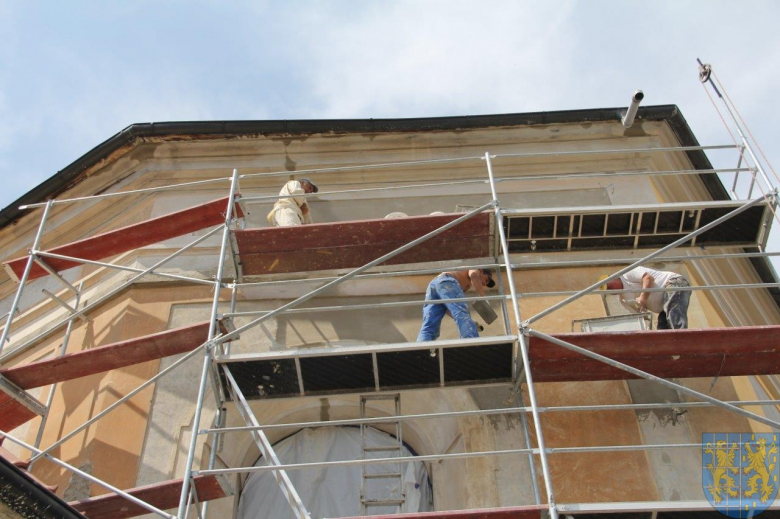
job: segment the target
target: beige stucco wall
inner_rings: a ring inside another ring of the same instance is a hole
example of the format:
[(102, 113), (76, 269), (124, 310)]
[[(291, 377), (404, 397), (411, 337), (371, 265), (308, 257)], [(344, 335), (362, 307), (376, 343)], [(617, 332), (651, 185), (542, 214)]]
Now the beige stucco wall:
[[(149, 410), (153, 395), (153, 386), (132, 397), (128, 402), (53, 451), (54, 455), (120, 488), (135, 487), (138, 456), (144, 446)], [(95, 415), (158, 372), (158, 362), (154, 361), (66, 382), (57, 387), (42, 442), (44, 446), (51, 444)], [(90, 322), (74, 327), (67, 352), (79, 351), (167, 329), (171, 304), (169, 289), (160, 288), (152, 290), (130, 290), (90, 315)], [(85, 485), (83, 481), (43, 459), (35, 466), (35, 473), (43, 480), (59, 487), (59, 491), (71, 499), (84, 497), (83, 493), (88, 489), (95, 494), (105, 493), (104, 489), (96, 485)], [(33, 353), (14, 359), (14, 363), (22, 363), (49, 355), (59, 342), (55, 340), (43, 345)], [(208, 288), (180, 288), (176, 290), (178, 297), (204, 301), (209, 297)], [(23, 427), (27, 441), (33, 442), (37, 429), (37, 419)], [(39, 392), (38, 398), (45, 402), (48, 395), (48, 387)]]
[[(149, 142), (92, 173), (66, 194), (76, 197), (108, 189), (135, 189), (225, 176), (236, 166), (243, 173), (286, 172), (283, 177), (248, 177), (240, 182), (245, 195), (275, 194), (283, 181), (306, 168), (473, 156), (464, 162), (330, 173), (316, 177), (322, 191), (485, 178), (484, 153), (611, 149), (677, 145), (664, 123), (645, 122), (626, 137), (618, 124), (573, 124), (447, 132), (323, 135), (184, 142)], [(202, 360), (195, 358), (55, 451), (56, 455), (121, 488), (181, 477), (192, 427), (193, 407)], [(495, 175), (518, 178), (498, 184), (503, 206), (535, 207), (636, 204), (708, 199), (705, 190), (696, 177), (626, 177), (523, 181), (521, 177), (568, 172), (690, 169), (683, 154), (630, 154), (495, 159)], [(677, 499), (701, 499), (696, 452), (664, 451), (550, 455), (557, 502)], [(543, 414), (542, 425), (548, 447), (680, 442), (694, 443), (703, 431), (747, 431), (752, 425), (724, 411), (692, 409), (683, 414), (612, 411)], [(89, 323), (77, 323), (67, 351), (75, 351), (207, 319), (211, 297), (208, 288), (157, 281), (136, 284), (89, 314)], [(414, 339), (420, 325), (419, 307), (352, 313), (313, 313), (280, 318), (243, 334), (233, 351), (268, 351), (309, 345), (401, 342)], [(517, 455), (429, 463), (437, 510), (527, 504), (533, 502), (527, 458)], [(43, 249), (226, 195), (227, 183), (54, 207), (43, 243)], [(456, 205), (479, 205), (490, 199), (486, 184), (455, 184), (442, 191), (429, 187), (412, 191), (332, 195), (311, 201), (317, 222), (376, 217), (399, 210), (412, 214), (454, 210)], [(165, 359), (61, 384), (57, 389), (42, 445), (50, 444), (174, 361)], [(517, 415), (423, 420), (406, 425), (403, 436), (418, 454), (524, 448), (522, 429)], [(776, 323), (779, 315), (773, 301), (761, 291), (695, 292), (690, 309), (691, 327), (702, 327)], [(669, 396), (637, 381), (537, 384), (540, 406), (615, 404), (657, 400)], [(401, 409), (408, 414), (495, 408), (506, 405), (507, 387), (404, 391)], [(354, 280), (309, 303), (314, 307), (422, 298), (429, 276), (408, 276), (379, 280)], [(271, 423), (358, 417), (357, 396), (252, 402), (260, 423)], [(64, 316), (61, 308), (40, 296), (43, 287), (66, 295), (51, 278), (30, 283), (7, 352)], [(582, 289), (611, 268), (520, 269), (514, 277), (519, 293)], [(687, 273), (693, 284), (755, 282), (758, 277), (745, 260), (655, 265)], [(244, 290), (239, 296), (239, 310), (273, 309), (315, 287), (315, 282)], [(606, 315), (601, 298), (590, 295), (535, 323), (543, 332), (569, 332), (573, 320)], [(215, 274), (219, 241), (216, 236), (163, 269), (208, 278)], [(88, 302), (132, 275), (85, 266), (65, 272), (69, 281), (84, 280)], [(0, 231), (0, 247), (7, 258), (25, 254), (37, 225), (39, 211)], [(70, 499), (103, 492), (96, 485), (86, 485), (45, 461), (38, 463), (34, 472)], [(756, 398), (752, 385), (746, 378), (717, 380), (685, 380), (680, 383), (725, 399)], [(126, 265), (148, 267), (201, 234), (197, 233), (123, 255), (115, 260)], [(220, 467), (253, 464), (259, 453), (248, 435), (232, 434), (219, 455)], [(49, 356), (61, 338), (60, 333), (5, 361), (11, 365)], [(525, 318), (547, 308), (561, 297), (522, 297), (520, 309)], [(8, 309), (16, 286), (0, 273), (0, 314)], [(212, 506), (210, 517), (232, 517), (237, 499), (228, 498)], [(256, 205), (248, 219), (249, 226), (265, 225), (266, 206)], [(201, 428), (209, 426), (214, 415), (214, 397), (208, 394)], [(605, 253), (562, 253), (555, 259), (593, 259)], [(15, 431), (28, 441), (34, 439), (37, 420)], [(195, 464), (203, 467), (209, 447), (199, 443)], [(458, 337), (453, 323), (445, 319), (442, 338)], [(243, 425), (233, 406), (228, 405), (228, 425)], [(539, 262), (539, 255), (516, 256), (513, 263)], [(486, 330), (485, 334), (503, 334), (501, 319)], [(612, 257), (640, 258), (641, 252), (617, 251)], [(376, 416), (389, 412), (378, 403), (370, 409)], [(269, 433), (272, 442), (289, 433)], [(45, 402), (46, 389), (32, 393)], [(698, 249), (678, 253), (703, 254)]]

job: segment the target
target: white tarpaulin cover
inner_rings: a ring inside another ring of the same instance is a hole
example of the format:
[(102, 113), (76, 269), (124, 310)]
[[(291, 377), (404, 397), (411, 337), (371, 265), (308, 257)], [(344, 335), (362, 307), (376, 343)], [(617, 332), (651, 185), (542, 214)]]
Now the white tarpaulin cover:
[[(287, 473), (312, 518), (334, 518), (360, 515), (360, 491), (362, 479), (361, 466), (355, 465), (291, 470)], [(361, 429), (353, 427), (325, 427), (316, 429), (306, 429), (277, 443), (274, 448), (280, 461), (284, 464), (361, 459)], [(292, 512), (271, 472), (250, 473), (245, 483), (240, 498), (238, 519), (295, 519)], [(422, 461), (402, 465), (405, 512), (432, 511), (429, 483), (426, 469)], [(368, 480), (367, 492), (370, 499), (393, 498), (399, 495), (398, 478)], [(366, 428), (366, 445), (371, 446), (391, 446), (399, 444), (395, 438), (373, 428)], [(398, 465), (394, 464), (368, 466), (367, 470), (369, 474), (398, 472)], [(368, 511), (371, 515), (396, 512), (397, 508), (370, 507)], [(393, 451), (385, 452), (369, 452), (366, 456), (375, 458), (396, 456)], [(411, 452), (403, 445), (401, 456), (412, 456)], [(262, 457), (255, 465), (260, 466), (267, 465)]]

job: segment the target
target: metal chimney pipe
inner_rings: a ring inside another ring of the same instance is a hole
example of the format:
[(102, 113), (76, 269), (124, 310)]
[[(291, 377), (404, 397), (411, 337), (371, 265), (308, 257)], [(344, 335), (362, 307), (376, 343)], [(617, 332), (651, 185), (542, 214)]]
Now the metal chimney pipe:
[(644, 99), (644, 93), (640, 90), (636, 90), (632, 96), (630, 104), (626, 112), (621, 121), (623, 126), (626, 128), (630, 128), (633, 124), (639, 107), (640, 102)]

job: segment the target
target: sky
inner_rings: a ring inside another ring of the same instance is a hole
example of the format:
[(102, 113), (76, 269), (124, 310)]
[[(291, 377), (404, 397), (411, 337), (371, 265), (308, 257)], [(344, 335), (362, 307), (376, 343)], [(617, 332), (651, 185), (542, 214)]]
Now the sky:
[(134, 0), (129, 2), (0, 0), (0, 208), (5, 206), (122, 129), (132, 123), (195, 120), (362, 118), (444, 116), (564, 110), (626, 106), (634, 89), (645, 91), (644, 105), (677, 104), (702, 144), (732, 143), (698, 79), (696, 57), (711, 64), (771, 162), (780, 162), (780, 146), (774, 124), (780, 112), (775, 94), (780, 76), (780, 1), (538, 1), (382, 0), (260, 1)]

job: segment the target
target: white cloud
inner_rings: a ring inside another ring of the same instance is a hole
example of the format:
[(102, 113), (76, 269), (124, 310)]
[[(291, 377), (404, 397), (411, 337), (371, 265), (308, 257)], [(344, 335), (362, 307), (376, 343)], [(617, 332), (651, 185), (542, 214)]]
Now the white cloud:
[(532, 110), (545, 106), (553, 95), (548, 86), (551, 81), (560, 79), (573, 41), (560, 33), (570, 10), (567, 4), (532, 4), (508, 2), (473, 3), (457, 2), (405, 2), (378, 5), (346, 20), (323, 11), (309, 13), (303, 21), (304, 28), (322, 28), (304, 40), (310, 55), (310, 77), (315, 96), (324, 103), (318, 117), (383, 117), (467, 114), (489, 110), (502, 112)]

